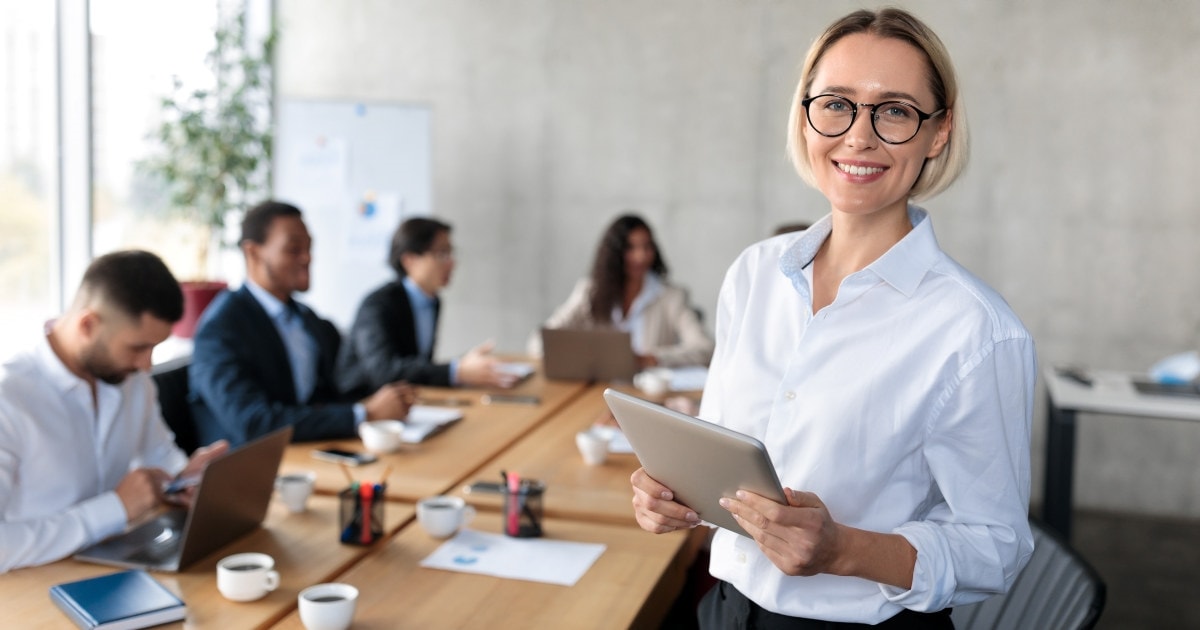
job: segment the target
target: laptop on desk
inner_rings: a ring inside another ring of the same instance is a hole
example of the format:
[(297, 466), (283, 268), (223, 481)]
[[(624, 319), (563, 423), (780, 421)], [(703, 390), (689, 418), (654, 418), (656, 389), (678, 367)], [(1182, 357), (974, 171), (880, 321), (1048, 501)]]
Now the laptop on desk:
[(612, 330), (556, 329), (545, 328), (541, 330), (543, 345), (543, 366), (546, 378), (560, 380), (607, 381), (630, 381), (638, 369), (636, 357), (631, 346), (631, 338), (628, 332)]
[(209, 463), (202, 475), (191, 509), (173, 508), (126, 532), (100, 542), (77, 553), (74, 559), (123, 567), (167, 571), (178, 571), (258, 527), (266, 515), (283, 452), (291, 437), (292, 427), (286, 427), (236, 449)]

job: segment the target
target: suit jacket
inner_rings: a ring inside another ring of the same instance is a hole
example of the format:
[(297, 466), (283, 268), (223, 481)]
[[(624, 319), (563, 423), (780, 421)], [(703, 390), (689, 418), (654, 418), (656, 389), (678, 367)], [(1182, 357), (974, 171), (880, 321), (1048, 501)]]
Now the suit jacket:
[(352, 403), (341, 401), (334, 377), (335, 362), (340, 344), (340, 335), (335, 327), (305, 306), (297, 305), (306, 329), (317, 342), (318, 350), (317, 380), (310, 401), (298, 401), (286, 347), (274, 324), (247, 287), (243, 286), (235, 292), (222, 292), (202, 315), (195, 335), (192, 361), (189, 370), (189, 398), (198, 435), (203, 445), (223, 437), (236, 446), (287, 425), (294, 426), (293, 440), (301, 441), (354, 436), (356, 427)]
[(434, 342), (429, 353), (423, 354), (419, 350), (414, 317), (410, 299), (402, 281), (397, 280), (380, 287), (367, 296), (360, 306), (339, 357), (337, 375), (339, 385), (344, 395), (366, 395), (384, 385), (399, 380), (435, 386), (451, 386), (450, 366), (446, 364), (435, 364), (432, 360), (436, 339), (437, 322), (440, 312), (440, 302), (435, 301), (434, 330)]

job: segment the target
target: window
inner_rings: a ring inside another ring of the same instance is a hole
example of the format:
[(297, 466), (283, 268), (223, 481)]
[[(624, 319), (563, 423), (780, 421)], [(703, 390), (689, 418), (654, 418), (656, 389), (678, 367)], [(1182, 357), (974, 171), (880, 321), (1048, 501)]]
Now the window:
[(29, 335), (59, 310), (57, 200), (58, 181), (57, 154), (57, 67), (55, 3), (18, 0), (0, 0), (0, 292), (5, 324), (0, 330), (0, 356), (28, 346)]

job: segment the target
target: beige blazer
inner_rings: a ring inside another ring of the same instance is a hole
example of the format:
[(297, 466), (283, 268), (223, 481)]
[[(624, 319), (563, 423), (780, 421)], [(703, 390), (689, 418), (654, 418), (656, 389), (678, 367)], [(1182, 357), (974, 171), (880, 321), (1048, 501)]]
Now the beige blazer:
[[(660, 365), (671, 367), (690, 365), (708, 365), (713, 351), (714, 343), (701, 324), (697, 315), (688, 303), (686, 293), (683, 289), (664, 282), (662, 291), (656, 300), (647, 306), (641, 316), (641, 338), (648, 353), (654, 356)], [(578, 282), (568, 299), (550, 317), (542, 326), (549, 328), (574, 328), (587, 329), (614, 328), (611, 324), (599, 324), (590, 316), (589, 297), (592, 283), (589, 277)], [(542, 352), (540, 330), (535, 330), (529, 339), (528, 350), (531, 355), (540, 356)]]

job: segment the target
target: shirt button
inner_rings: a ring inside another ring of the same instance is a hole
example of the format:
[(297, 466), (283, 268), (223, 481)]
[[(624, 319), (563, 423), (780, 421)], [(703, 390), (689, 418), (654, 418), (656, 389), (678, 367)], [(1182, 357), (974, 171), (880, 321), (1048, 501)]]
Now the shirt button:
[(743, 552), (739, 552), (736, 558), (737, 562), (741, 564), (745, 564), (747, 560), (746, 554)]
[(787, 391), (785, 395), (785, 399), (791, 400), (795, 399), (796, 395), (793, 391)]

